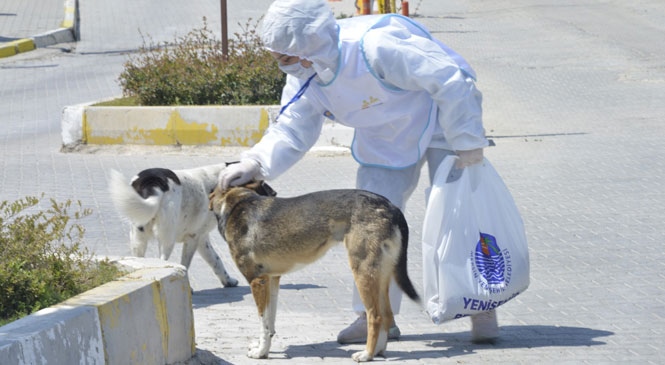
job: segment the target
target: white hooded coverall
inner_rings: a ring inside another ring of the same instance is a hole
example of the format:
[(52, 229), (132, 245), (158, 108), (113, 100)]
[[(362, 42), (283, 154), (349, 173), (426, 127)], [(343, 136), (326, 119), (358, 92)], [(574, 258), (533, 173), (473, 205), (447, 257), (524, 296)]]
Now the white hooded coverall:
[[(290, 103), (269, 128), (261, 141), (241, 156), (259, 161), (262, 178), (272, 179), (280, 175), (299, 160), (318, 140), (325, 117), (355, 129), (351, 152), (359, 165), (356, 188), (372, 191), (386, 197), (402, 209), (417, 183), (424, 157), (428, 154), (430, 170), (435, 169), (446, 154), (452, 151), (478, 149), (489, 145), (482, 126), (481, 95), (474, 85), (475, 72), (460, 56), (432, 37), (423, 26), (408, 18), (394, 14), (353, 17), (336, 21), (325, 0), (275, 0), (263, 21), (263, 40), (269, 50), (311, 61), (317, 75), (302, 93), (305, 80), (288, 75), (282, 98), (282, 106)], [(402, 291), (391, 286), (390, 294), (392, 311), (399, 313)], [(355, 289), (353, 307), (356, 312), (363, 312), (364, 308)], [(302, 96), (294, 97), (301, 90)]]

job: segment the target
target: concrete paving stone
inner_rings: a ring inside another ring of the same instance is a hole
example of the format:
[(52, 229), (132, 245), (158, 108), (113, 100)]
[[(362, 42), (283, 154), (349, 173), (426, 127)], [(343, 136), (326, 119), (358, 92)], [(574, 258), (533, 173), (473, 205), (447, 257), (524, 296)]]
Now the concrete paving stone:
[[(489, 2), (423, 0), (410, 2), (414, 17), (468, 59), (478, 73), (478, 84), (484, 96), (485, 127), (498, 145), (485, 151), (510, 189), (523, 216), (531, 253), (531, 288), (499, 310), (503, 339), (495, 346), (470, 345), (469, 322), (464, 319), (437, 326), (431, 323), (420, 307), (404, 299), (397, 321), (404, 334), (402, 340), (388, 344), (388, 360), (408, 364), (455, 363), (573, 363), (661, 363), (665, 355), (659, 340), (665, 327), (665, 290), (660, 238), (664, 222), (665, 130), (663, 47), (658, 47), (664, 34), (665, 14), (660, 0), (563, 2), (511, 0)], [(118, 96), (121, 91), (116, 80), (126, 56), (142, 45), (141, 33), (164, 43), (200, 24), (204, 14), (213, 30), (219, 33), (218, 0), (185, 3), (166, 0), (159, 5), (121, 0), (110, 2), (82, 2), (82, 40), (74, 45), (60, 45), (0, 60), (0, 85), (0, 104), (5, 114), (0, 140), (0, 200), (42, 193), (64, 199), (78, 199), (95, 212), (85, 220), (86, 244), (101, 254), (128, 255), (127, 227), (114, 211), (106, 194), (107, 171), (113, 167), (129, 175), (148, 167), (184, 168), (237, 158), (239, 151), (175, 148), (90, 147), (74, 153), (60, 153), (59, 116), (63, 107)], [(279, 303), (278, 328), (270, 360), (247, 360), (245, 350), (259, 327), (248, 287), (233, 265), (224, 242), (214, 233), (212, 238), (231, 274), (242, 280), (239, 288), (221, 288), (211, 269), (196, 255), (190, 270), (198, 351), (197, 364), (348, 363), (350, 354), (363, 346), (335, 344), (336, 333), (353, 320), (350, 308), (351, 279), (343, 249), (337, 247), (317, 265), (285, 277)], [(272, 184), (283, 197), (321, 189), (354, 187), (355, 164), (349, 155), (309, 156)], [(422, 288), (422, 269), (419, 239), (424, 211), (425, 172), (405, 211), (411, 230), (409, 272), (418, 290)], [(61, 11), (60, 2), (38, 7), (38, 0), (10, 0), (0, 5), (0, 37), (12, 36), (21, 12), (45, 19), (38, 8), (53, 13)], [(228, 25), (237, 31), (236, 20), (260, 16), (270, 1), (229, 2), (229, 10), (236, 18)], [(340, 9), (353, 4), (345, 0), (330, 3)], [(170, 259), (179, 262), (179, 247)], [(147, 255), (157, 256), (154, 244)]]

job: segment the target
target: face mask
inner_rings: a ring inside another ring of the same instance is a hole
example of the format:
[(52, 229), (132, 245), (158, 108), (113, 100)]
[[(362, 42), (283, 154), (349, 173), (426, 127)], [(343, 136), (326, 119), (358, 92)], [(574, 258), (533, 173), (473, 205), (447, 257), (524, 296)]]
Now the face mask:
[(288, 65), (277, 65), (281, 70), (286, 73), (300, 79), (307, 79), (311, 76), (315, 74), (316, 71), (311, 67), (306, 69), (300, 62), (296, 62), (296, 63)]

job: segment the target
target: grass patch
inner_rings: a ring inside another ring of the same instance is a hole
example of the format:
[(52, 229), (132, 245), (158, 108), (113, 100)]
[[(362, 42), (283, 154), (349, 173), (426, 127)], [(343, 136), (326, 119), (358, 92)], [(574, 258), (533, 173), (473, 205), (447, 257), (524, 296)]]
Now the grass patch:
[(106, 101), (96, 103), (91, 106), (114, 106), (118, 107), (131, 106), (141, 106), (137, 97), (129, 96), (127, 97), (122, 97)]

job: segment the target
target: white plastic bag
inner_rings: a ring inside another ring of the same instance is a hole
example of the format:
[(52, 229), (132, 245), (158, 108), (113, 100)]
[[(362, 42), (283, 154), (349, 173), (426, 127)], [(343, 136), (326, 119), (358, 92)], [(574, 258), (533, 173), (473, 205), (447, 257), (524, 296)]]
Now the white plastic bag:
[(454, 168), (457, 156), (447, 156), (439, 166), (429, 193), (423, 229), (423, 259), (424, 293), (426, 309), (434, 323), (439, 324), (446, 321), (494, 309), (526, 290), (529, 284), (529, 255), (523, 223), (512, 197), (499, 175), (485, 158), (483, 163), (460, 169)]

